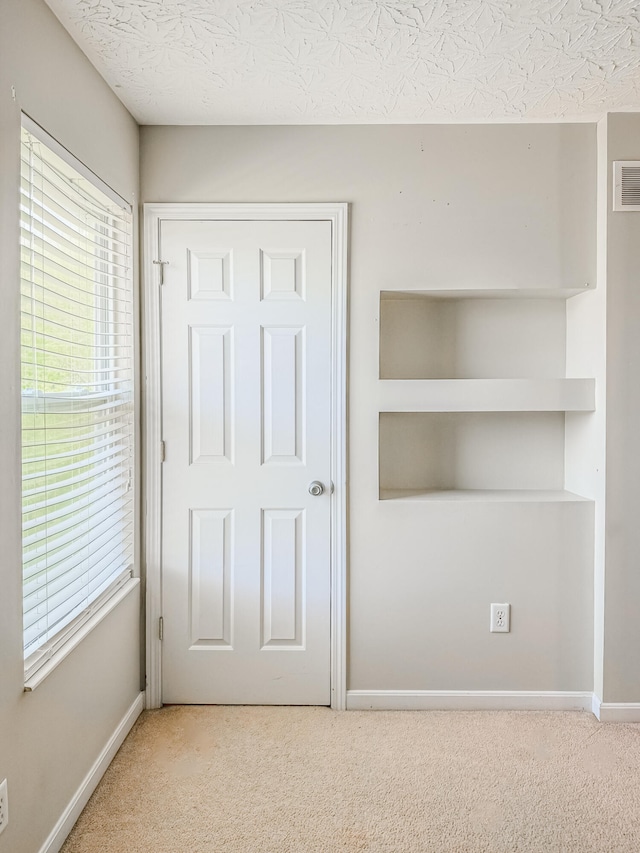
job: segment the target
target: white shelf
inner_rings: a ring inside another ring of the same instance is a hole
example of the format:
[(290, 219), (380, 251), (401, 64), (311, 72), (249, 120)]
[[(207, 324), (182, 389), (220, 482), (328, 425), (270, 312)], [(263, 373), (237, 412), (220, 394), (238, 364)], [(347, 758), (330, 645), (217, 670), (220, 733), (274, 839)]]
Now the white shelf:
[(450, 379), (412, 380), (380, 380), (378, 384), (378, 410), (388, 412), (519, 412), (587, 412), (595, 410), (595, 379)]
[(507, 503), (542, 503), (565, 502), (584, 502), (590, 500), (565, 490), (464, 490), (444, 489), (438, 490), (386, 489), (380, 491), (380, 501), (423, 502), (484, 502)]
[(414, 300), (418, 298), (456, 300), (454, 299), (557, 299), (564, 300), (595, 289), (591, 286), (567, 288), (550, 288), (546, 287), (532, 288), (507, 288), (485, 289), (476, 288), (454, 289), (426, 289), (422, 286), (419, 288), (413, 289), (405, 287), (395, 290), (388, 287), (381, 294), (381, 300)]

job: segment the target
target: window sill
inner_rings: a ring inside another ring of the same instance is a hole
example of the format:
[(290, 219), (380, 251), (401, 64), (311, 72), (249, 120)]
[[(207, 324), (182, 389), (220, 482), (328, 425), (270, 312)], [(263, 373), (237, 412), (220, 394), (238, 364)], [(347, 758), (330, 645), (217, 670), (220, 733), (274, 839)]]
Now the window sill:
[(113, 594), (87, 622), (71, 636), (67, 642), (41, 667), (25, 681), (24, 692), (33, 692), (83, 640), (98, 625), (102, 622), (104, 618), (116, 608), (120, 602), (130, 594), (140, 583), (140, 578), (131, 578)]

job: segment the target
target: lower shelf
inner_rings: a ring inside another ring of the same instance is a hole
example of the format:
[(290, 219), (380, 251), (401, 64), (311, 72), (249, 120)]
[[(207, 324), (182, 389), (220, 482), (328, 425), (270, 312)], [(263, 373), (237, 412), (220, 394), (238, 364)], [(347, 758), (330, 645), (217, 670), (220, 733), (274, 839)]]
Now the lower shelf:
[(423, 501), (494, 502), (512, 503), (523, 502), (533, 503), (568, 502), (583, 502), (589, 499), (565, 490), (474, 490), (438, 489), (428, 490), (406, 489), (380, 489), (380, 501), (405, 501), (416, 502)]

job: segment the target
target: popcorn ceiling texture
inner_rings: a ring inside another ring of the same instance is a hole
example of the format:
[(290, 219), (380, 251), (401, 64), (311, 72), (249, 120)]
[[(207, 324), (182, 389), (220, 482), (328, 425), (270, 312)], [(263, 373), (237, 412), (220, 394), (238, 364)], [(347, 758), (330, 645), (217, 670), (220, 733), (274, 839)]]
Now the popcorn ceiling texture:
[(48, 4), (141, 124), (265, 124), (593, 119), (611, 110), (640, 109), (640, 3), (636, 0), (47, 0)]

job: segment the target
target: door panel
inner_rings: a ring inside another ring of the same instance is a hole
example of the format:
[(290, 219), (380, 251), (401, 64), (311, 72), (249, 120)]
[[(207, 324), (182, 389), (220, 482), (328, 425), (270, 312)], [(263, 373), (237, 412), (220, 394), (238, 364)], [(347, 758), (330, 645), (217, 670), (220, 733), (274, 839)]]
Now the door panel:
[(262, 646), (274, 648), (280, 646), (304, 648), (304, 638), (305, 605), (303, 594), (305, 583), (305, 560), (306, 546), (304, 524), (304, 509), (296, 510), (268, 509), (263, 511), (262, 545)]
[[(198, 703), (330, 704), (330, 528), (331, 226), (330, 222), (162, 221), (160, 238), (162, 259), (166, 262), (162, 292), (162, 411), (166, 458), (163, 467), (163, 702)], [(309, 482), (318, 479), (327, 485), (323, 496), (309, 495)]]
[(304, 359), (305, 351), (304, 328), (264, 327), (263, 332), (262, 361), (263, 365), (263, 428), (263, 464), (304, 464)]
[(191, 646), (202, 645), (219, 645), (230, 646), (231, 634), (231, 543), (233, 510), (191, 510), (189, 577), (191, 593), (190, 619), (191, 623)]
[(194, 326), (189, 328), (190, 400), (190, 436), (191, 448), (190, 459), (192, 463), (223, 461), (232, 461), (231, 449), (233, 436), (231, 396), (231, 344), (232, 328)]

